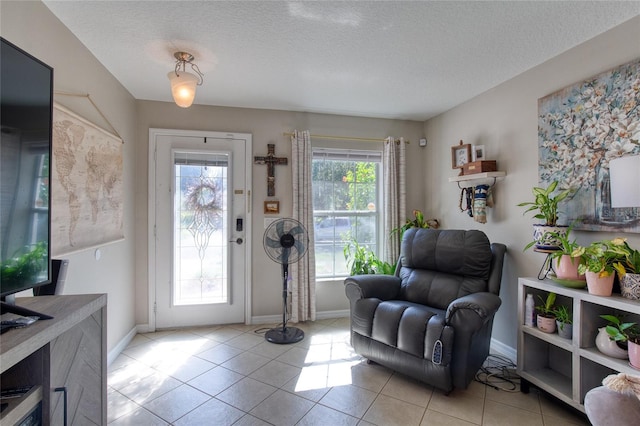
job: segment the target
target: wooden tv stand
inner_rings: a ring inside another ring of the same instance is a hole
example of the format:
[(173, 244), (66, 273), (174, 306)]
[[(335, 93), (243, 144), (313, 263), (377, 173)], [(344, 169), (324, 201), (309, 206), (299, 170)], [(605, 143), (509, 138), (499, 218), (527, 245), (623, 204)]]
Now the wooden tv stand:
[(30, 391), (21, 398), (15, 398), (0, 414), (0, 423), (13, 426), (40, 405), (43, 425), (64, 425), (65, 393), (67, 409), (67, 425), (86, 423), (102, 425), (107, 424), (106, 310), (107, 296), (103, 294), (82, 295), (29, 297), (17, 299), (17, 305), (45, 314), (51, 315), (54, 319), (40, 320), (25, 328), (10, 330), (0, 336), (0, 386), (3, 390), (22, 387), (33, 387)]

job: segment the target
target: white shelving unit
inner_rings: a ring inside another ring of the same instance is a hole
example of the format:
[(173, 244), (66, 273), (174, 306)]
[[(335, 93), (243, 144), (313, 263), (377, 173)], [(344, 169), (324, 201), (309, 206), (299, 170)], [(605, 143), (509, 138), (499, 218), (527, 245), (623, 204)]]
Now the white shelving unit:
[[(584, 289), (567, 288), (550, 280), (539, 280), (535, 278), (518, 278), (518, 336), (517, 371), (521, 378), (521, 391), (527, 392), (531, 383), (584, 413), (584, 396), (591, 389), (600, 385), (605, 376), (621, 372), (640, 376), (640, 371), (630, 366), (628, 360), (615, 359), (602, 354), (595, 346), (595, 339), (599, 329), (608, 323), (599, 316), (603, 314), (619, 314), (626, 315), (625, 320), (640, 323), (640, 302), (627, 299), (615, 294), (609, 297), (591, 295)], [(550, 334), (542, 332), (536, 328), (524, 325), (526, 295), (531, 292), (539, 305), (538, 295), (544, 298), (550, 291), (557, 294), (556, 305), (564, 305), (571, 309), (573, 316), (573, 338), (570, 340), (562, 338), (557, 334)]]

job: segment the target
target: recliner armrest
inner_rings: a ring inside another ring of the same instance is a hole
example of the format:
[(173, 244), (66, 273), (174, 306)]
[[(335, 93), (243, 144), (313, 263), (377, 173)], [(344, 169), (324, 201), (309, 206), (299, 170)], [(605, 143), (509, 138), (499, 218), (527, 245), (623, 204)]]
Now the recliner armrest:
[(346, 294), (350, 301), (353, 301), (366, 298), (377, 298), (381, 300), (391, 300), (397, 297), (400, 288), (401, 280), (399, 277), (388, 275), (358, 275), (345, 278), (345, 288)]
[(447, 324), (451, 324), (456, 325), (461, 324), (471, 328), (475, 328), (479, 329), (485, 322), (494, 316), (501, 304), (501, 299), (497, 296), (488, 292), (480, 292), (461, 297), (455, 300), (448, 306), (445, 319)]

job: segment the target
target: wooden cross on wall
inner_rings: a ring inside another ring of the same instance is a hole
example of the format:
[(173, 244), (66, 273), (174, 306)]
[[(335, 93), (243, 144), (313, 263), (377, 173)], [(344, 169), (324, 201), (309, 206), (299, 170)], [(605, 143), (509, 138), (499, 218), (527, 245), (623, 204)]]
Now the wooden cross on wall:
[(254, 156), (254, 163), (257, 164), (267, 165), (267, 196), (275, 196), (275, 165), (287, 165), (289, 160), (285, 157), (275, 157), (275, 144), (268, 144), (268, 151), (266, 156)]

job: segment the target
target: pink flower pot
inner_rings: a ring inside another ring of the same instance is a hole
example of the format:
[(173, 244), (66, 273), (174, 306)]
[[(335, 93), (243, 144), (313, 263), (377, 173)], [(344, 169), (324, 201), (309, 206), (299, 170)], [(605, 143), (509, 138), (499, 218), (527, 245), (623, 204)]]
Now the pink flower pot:
[(585, 273), (588, 290), (590, 294), (602, 296), (611, 296), (613, 287), (613, 283), (615, 275), (614, 274), (604, 277), (600, 277), (598, 273), (588, 271)]
[(556, 322), (555, 317), (545, 317), (541, 315), (537, 315), (537, 328), (546, 333), (554, 333), (556, 330)]
[(630, 364), (634, 367), (638, 369), (640, 369), (640, 344), (635, 343), (631, 341), (628, 341), (628, 354), (630, 362)]
[(554, 259), (554, 268), (556, 275), (558, 279), (575, 280), (585, 280), (585, 276), (578, 273), (579, 258), (573, 258), (569, 255), (563, 255), (559, 258)]

